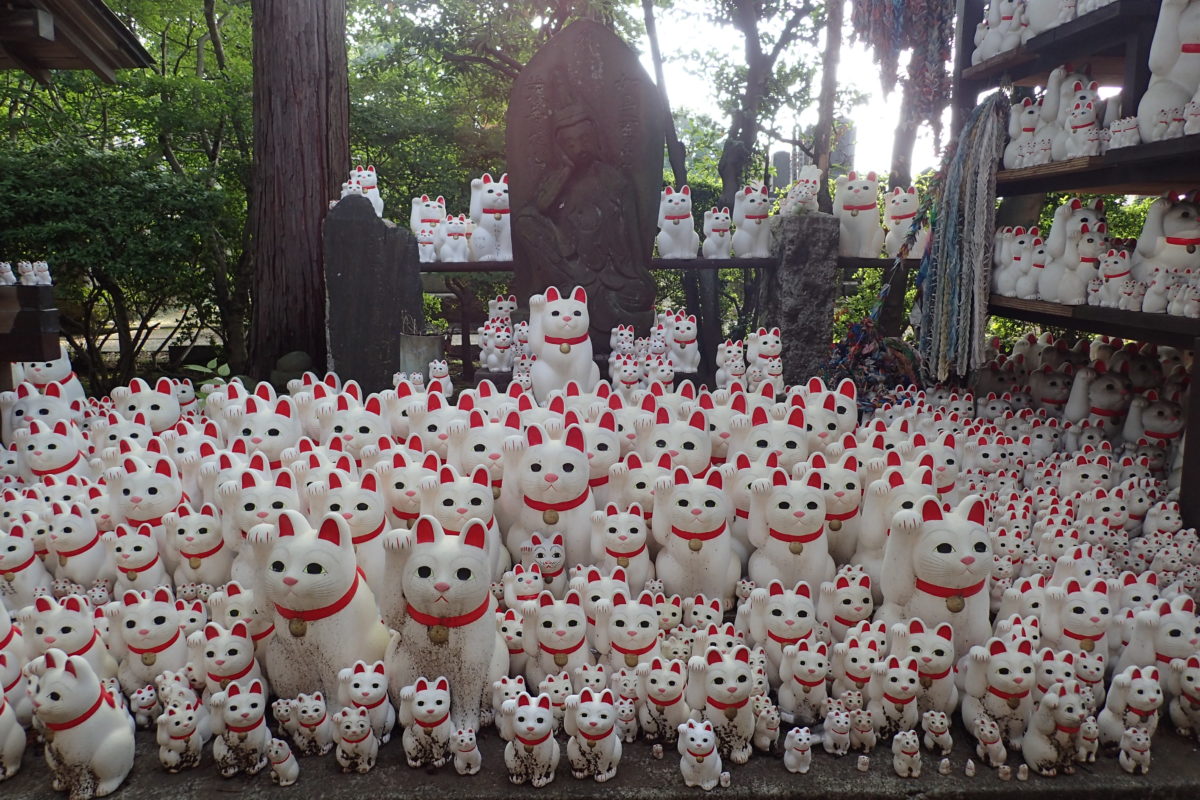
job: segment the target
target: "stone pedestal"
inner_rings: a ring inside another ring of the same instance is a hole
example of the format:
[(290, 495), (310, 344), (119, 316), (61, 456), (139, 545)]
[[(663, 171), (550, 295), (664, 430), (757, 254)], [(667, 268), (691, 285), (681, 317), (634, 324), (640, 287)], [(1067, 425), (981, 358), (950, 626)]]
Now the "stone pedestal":
[(820, 373), (829, 358), (832, 333), (834, 303), (838, 296), (839, 276), (837, 263), (839, 228), (837, 219), (829, 214), (811, 213), (803, 215), (783, 217), (777, 223), (779, 262), (777, 268), (768, 274), (761, 285), (760, 303), (761, 317), (767, 324), (780, 327), (783, 343), (784, 380), (788, 384), (799, 384)]
[(353, 195), (340, 201), (327, 215), (324, 228), (326, 303), (329, 367), (345, 380), (354, 379), (368, 392), (392, 388), (391, 374), (401, 366), (401, 333), (424, 333), (419, 257), (415, 239), (407, 229), (376, 217), (369, 199)]

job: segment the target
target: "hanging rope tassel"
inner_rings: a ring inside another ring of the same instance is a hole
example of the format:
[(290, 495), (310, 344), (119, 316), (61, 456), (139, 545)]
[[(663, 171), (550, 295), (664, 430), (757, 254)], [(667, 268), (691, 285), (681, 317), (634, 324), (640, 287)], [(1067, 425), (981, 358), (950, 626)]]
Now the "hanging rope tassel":
[(952, 374), (963, 377), (986, 360), (984, 333), (986, 322), (995, 217), (997, 167), (1004, 148), (1009, 104), (1002, 92), (990, 96), (973, 111), (943, 168), (944, 177), (937, 203), (939, 224), (934, 227), (931, 245), (919, 272), (920, 302), (919, 350), (928, 377), (943, 382)]

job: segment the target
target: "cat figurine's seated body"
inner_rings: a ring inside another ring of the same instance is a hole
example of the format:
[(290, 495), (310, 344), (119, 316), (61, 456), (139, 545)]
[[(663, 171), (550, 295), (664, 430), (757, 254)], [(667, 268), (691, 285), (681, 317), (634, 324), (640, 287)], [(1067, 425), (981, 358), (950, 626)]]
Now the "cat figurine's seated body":
[(678, 726), (678, 739), (677, 748), (681, 756), (680, 767), (685, 783), (689, 788), (698, 787), (706, 791), (716, 788), (722, 773), (722, 762), (718, 746), (718, 736), (711, 721), (696, 722), (690, 719)]
[(677, 193), (670, 185), (663, 189), (661, 195), (658, 220), (659, 233), (656, 238), (659, 257), (667, 259), (688, 258), (695, 258), (700, 245), (699, 236), (696, 232), (692, 212), (691, 192), (689, 186), (685, 185)]
[(529, 298), (530, 314), (529, 347), (536, 358), (531, 368), (534, 394), (539, 401), (545, 401), (552, 390), (564, 388), (568, 381), (575, 380), (583, 392), (592, 392), (599, 379), (599, 370), (593, 359), (589, 328), (590, 322), (587, 292), (577, 285), (566, 297), (555, 287), (549, 287), (544, 294), (535, 294)]
[(103, 686), (87, 661), (56, 648), (52, 648), (26, 665), (27, 673), (36, 679), (33, 701), (38, 727), (48, 734), (44, 755), (52, 776), (52, 786), (57, 790), (68, 790), (73, 800), (88, 800), (109, 795), (118, 789), (132, 768), (134, 756), (134, 721)]
[(880, 222), (878, 204), (878, 182), (876, 173), (870, 172), (864, 176), (852, 171), (847, 175), (837, 177), (834, 201), (834, 215), (838, 217), (840, 226), (839, 255), (862, 258), (879, 258), (884, 244), (885, 235)]
[(560, 756), (560, 745), (554, 737), (555, 717), (551, 708), (551, 698), (544, 694), (534, 697), (522, 692), (515, 700), (506, 700), (500, 712), (500, 735), (508, 741), (504, 751), (504, 758), (511, 782), (519, 786), (528, 781), (536, 788), (544, 787), (553, 781)]
[(450, 722), (451, 697), (449, 681), (442, 676), (432, 682), (421, 676), (414, 684), (402, 688), (399, 694), (399, 720), (404, 727), (402, 739), (407, 760), (410, 767), (432, 766), (440, 767), (451, 758), (450, 743), (453, 727)]
[(564, 730), (570, 738), (567, 744), (567, 754), (575, 779), (592, 777), (598, 782), (605, 782), (615, 776), (622, 752), (621, 740), (616, 731), (617, 717), (613, 694), (608, 688), (596, 693), (585, 687), (580, 693), (566, 697), (564, 715)]
[(212, 711), (213, 730), (216, 737), (213, 742), (213, 756), (224, 777), (231, 777), (239, 772), (255, 775), (267, 766), (267, 754), (272, 736), (265, 720), (267, 705), (267, 691), (262, 681), (256, 679), (245, 683), (233, 682), (223, 691), (215, 694), (207, 701)]
[(770, 200), (767, 187), (761, 184), (746, 186), (735, 194), (734, 200), (733, 219), (736, 228), (732, 241), (734, 256), (740, 258), (770, 258), (770, 231), (769, 218)]
[(507, 174), (501, 175), (499, 179), (494, 179), (489, 172), (471, 182), (470, 215), (475, 227), (470, 238), (471, 253), (474, 261), (512, 261), (512, 240), (510, 206)]

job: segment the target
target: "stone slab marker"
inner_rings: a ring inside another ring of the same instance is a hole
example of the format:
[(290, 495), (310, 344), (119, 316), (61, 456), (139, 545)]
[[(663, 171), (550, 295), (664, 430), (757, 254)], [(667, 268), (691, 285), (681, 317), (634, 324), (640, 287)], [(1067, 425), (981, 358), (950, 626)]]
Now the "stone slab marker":
[(391, 374), (400, 368), (401, 333), (423, 332), (422, 293), (419, 259), (416, 242), (407, 228), (379, 219), (367, 197), (351, 196), (339, 202), (327, 215), (324, 228), (326, 308), (329, 366), (345, 380), (354, 379), (368, 392), (392, 388)]
[(811, 213), (778, 219), (779, 266), (767, 275), (761, 286), (760, 302), (761, 318), (769, 324), (780, 326), (783, 343), (784, 380), (788, 384), (801, 384), (814, 375), (820, 375), (829, 358), (832, 335), (833, 312), (840, 285), (837, 257), (839, 233), (838, 220), (830, 214)]
[(652, 322), (656, 287), (648, 269), (656, 230), (664, 159), (665, 114), (660, 94), (643, 69), (635, 52), (602, 24), (581, 19), (566, 27), (535, 54), (513, 84), (506, 120), (506, 133), (515, 269), (513, 290), (521, 300), (554, 284), (566, 291), (579, 284), (587, 289), (594, 353), (608, 353), (610, 329), (619, 323), (636, 325), (639, 335), (646, 335)]

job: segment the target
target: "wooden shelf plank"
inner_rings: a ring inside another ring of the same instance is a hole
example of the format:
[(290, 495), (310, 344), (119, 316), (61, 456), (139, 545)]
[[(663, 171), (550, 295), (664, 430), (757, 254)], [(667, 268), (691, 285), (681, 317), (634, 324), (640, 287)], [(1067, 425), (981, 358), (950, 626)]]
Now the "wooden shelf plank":
[[(838, 266), (844, 269), (866, 269), (877, 268), (882, 269), (891, 268), (896, 261), (891, 258), (855, 258), (838, 256)], [(903, 259), (902, 264), (905, 269), (912, 270), (919, 268), (920, 259)]]
[[(693, 258), (687, 259), (667, 259), (655, 258), (650, 261), (650, 269), (679, 270), (736, 269), (753, 269), (774, 268), (779, 264), (777, 258), (746, 258), (712, 259)], [(420, 265), (421, 273), (490, 273), (513, 272), (515, 268), (515, 261), (490, 261), (486, 262), (427, 262)]]
[(1151, 314), (1085, 305), (1070, 306), (1044, 301), (1005, 297), (993, 294), (989, 298), (989, 312), (995, 315), (1084, 332), (1109, 335), (1137, 341), (1143, 341), (1191, 350), (1200, 334), (1200, 320), (1164, 314)]
[(1200, 187), (1200, 133), (1183, 137), (1112, 150), (1102, 156), (1082, 158), (1014, 170), (1001, 170), (997, 175), (997, 193), (1002, 196), (1080, 191), (1102, 194), (1136, 194), (1155, 195), (1174, 190), (1189, 190)]

